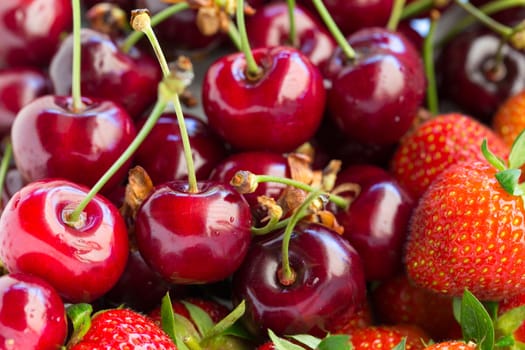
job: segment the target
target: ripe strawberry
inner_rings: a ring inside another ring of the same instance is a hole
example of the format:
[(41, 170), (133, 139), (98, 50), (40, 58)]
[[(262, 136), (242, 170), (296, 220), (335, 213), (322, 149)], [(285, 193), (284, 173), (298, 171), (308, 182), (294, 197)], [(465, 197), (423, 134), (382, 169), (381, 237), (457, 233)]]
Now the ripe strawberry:
[(458, 340), (449, 340), (451, 341), (447, 341), (435, 343), (431, 344), (424, 349), (425, 350), (476, 350), (477, 348), (476, 344), (471, 342), (465, 343), (464, 341)]
[(372, 326), (363, 328), (355, 329), (350, 333), (350, 341), (352, 345), (352, 350), (371, 350), (392, 349), (402, 341), (406, 336), (406, 350), (417, 350), (425, 348), (425, 344), (429, 342), (430, 338), (422, 329), (414, 325), (407, 325), (381, 326)]
[(91, 325), (85, 334), (77, 340), (75, 336), (67, 349), (72, 350), (130, 349), (145, 349), (168, 350), (176, 350), (177, 348), (174, 343), (164, 331), (151, 320), (145, 316), (129, 309), (111, 309), (96, 313), (91, 320)]
[(525, 129), (525, 89), (523, 91), (508, 98), (498, 109), (492, 120), (492, 126), (495, 131), (510, 148), (521, 131)]
[(419, 198), (435, 178), (449, 166), (460, 161), (471, 161), (484, 159), (479, 146), (483, 139), (487, 139), (488, 143), (495, 154), (501, 157), (507, 157), (510, 148), (490, 129), (477, 120), (466, 115), (455, 113), (451, 113), (438, 116), (421, 124), (412, 132), (406, 135), (401, 141), (393, 156), (391, 164), (391, 170), (398, 182), (412, 194), (414, 198)]
[(360, 328), (370, 327), (373, 323), (371, 306), (368, 300), (365, 300), (365, 302), (349, 315), (347, 316), (340, 317), (334, 322), (328, 326), (328, 332), (333, 334), (337, 333), (342, 334), (340, 333), (349, 334), (353, 329)]
[[(451, 296), (459, 296), (467, 287), (478, 299), (495, 301), (522, 293), (525, 286), (525, 216), (524, 201), (522, 197), (509, 194), (496, 178), (496, 169), (485, 162), (464, 162), (452, 166), (446, 170), (432, 184), (421, 198), (413, 214), (406, 247), (406, 267), (409, 277), (419, 286)], [(522, 157), (513, 157), (514, 148), (509, 159), (522, 159)], [(523, 164), (516, 164), (512, 169), (518, 168)], [(520, 187), (514, 186), (518, 193)]]
[(461, 327), (454, 317), (452, 303), (452, 298), (429, 291), (413, 284), (405, 273), (394, 277), (384, 281), (371, 291), (371, 298), (374, 314), (378, 322), (382, 324), (391, 324), (408, 323), (417, 325), (427, 332), (434, 341), (438, 341), (448, 339), (457, 339), (461, 338)]

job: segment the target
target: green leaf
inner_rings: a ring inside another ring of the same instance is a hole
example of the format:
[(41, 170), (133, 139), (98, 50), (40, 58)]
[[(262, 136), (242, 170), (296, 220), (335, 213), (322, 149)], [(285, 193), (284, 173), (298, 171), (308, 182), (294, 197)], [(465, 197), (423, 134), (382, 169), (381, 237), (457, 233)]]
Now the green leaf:
[(322, 339), (319, 338), (308, 334), (300, 334), (296, 335), (291, 335), (287, 338), (291, 338), (297, 341), (302, 344), (306, 345), (310, 348), (314, 349), (318, 347), (322, 340)]
[(525, 163), (525, 130), (523, 130), (517, 137), (513, 143), (509, 157), (509, 167), (516, 169), (522, 167)]
[(225, 332), (236, 322), (244, 315), (245, 311), (245, 301), (243, 300), (226, 316), (220, 321), (216, 324), (210, 329), (208, 330), (204, 336), (204, 338), (208, 339), (212, 337), (216, 336)]
[(465, 289), (462, 300), (461, 307), (461, 313), (460, 322), (464, 340), (467, 341), (474, 341), (480, 350), (493, 350), (495, 341), (495, 333), (492, 319), (483, 305), (472, 293)]
[(515, 343), (514, 337), (511, 335), (507, 335), (500, 338), (496, 341), (495, 346), (497, 348), (508, 348), (514, 345)]
[(458, 297), (454, 297), (452, 300), (453, 315), (455, 319), (458, 323), (459, 325), (461, 322), (461, 308), (462, 298)]
[(278, 337), (272, 330), (268, 329), (268, 334), (270, 339), (274, 345), (275, 349), (278, 350), (304, 350), (304, 348), (293, 343), (285, 339)]
[(253, 335), (249, 333), (249, 331), (238, 321), (232, 325), (222, 332), (221, 335), (228, 336), (232, 336), (248, 340), (253, 340)]
[(481, 151), (483, 155), (487, 160), (490, 164), (500, 171), (507, 169), (507, 168), (504, 161), (493, 153), (493, 152), (489, 150), (488, 146), (487, 141), (485, 138), (482, 142), (481, 147)]
[(198, 306), (189, 302), (181, 300), (188, 311), (190, 315), (191, 319), (196, 326), (200, 334), (204, 337), (207, 332), (214, 326), (214, 322), (205, 310)]
[(68, 343), (72, 345), (80, 341), (89, 329), (91, 326), (91, 316), (93, 309), (91, 305), (87, 303), (80, 303), (76, 304), (73, 304), (68, 307), (66, 311), (69, 318), (73, 327), (73, 333)]
[(189, 350), (188, 346), (184, 343), (186, 338), (195, 339), (200, 339), (200, 337), (192, 322), (185, 317), (181, 315), (174, 313), (169, 293), (166, 293), (161, 302), (161, 324), (162, 328), (170, 337), (174, 342), (179, 350)]
[(394, 350), (405, 350), (406, 348), (406, 337), (403, 337), (401, 341), (393, 348), (391, 349)]
[(525, 350), (525, 343), (524, 343), (517, 341), (513, 344), (515, 345), (512, 345), (511, 350)]
[(344, 335), (330, 335), (324, 338), (320, 343), (316, 349), (323, 350), (351, 350), (350, 337), (349, 335)]
[(482, 303), (485, 308), (490, 316), (492, 320), (496, 320), (498, 317), (498, 313), (499, 303), (494, 301), (483, 301)]
[(510, 195), (520, 196), (524, 195), (522, 188), (519, 185), (519, 179), (521, 175), (521, 169), (508, 169), (498, 172), (495, 176), (499, 183), (507, 193), (512, 194)]
[(524, 323), (525, 319), (525, 305), (524, 305), (513, 308), (499, 316), (495, 324), (495, 329), (503, 335), (511, 335)]

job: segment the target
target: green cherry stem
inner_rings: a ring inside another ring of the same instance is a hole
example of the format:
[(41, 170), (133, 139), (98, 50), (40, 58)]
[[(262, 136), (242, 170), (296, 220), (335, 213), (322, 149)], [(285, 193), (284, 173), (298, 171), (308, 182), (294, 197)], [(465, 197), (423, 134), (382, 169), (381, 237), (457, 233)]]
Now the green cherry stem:
[[(5, 143), (4, 150), (4, 151), (0, 165), (0, 194), (2, 190), (3, 190), (7, 174), (12, 157), (12, 145), (9, 138), (7, 138)], [(2, 204), (1, 202), (0, 207), (3, 207), (3, 202)]]
[(236, 18), (239, 32), (240, 36), (240, 43), (241, 51), (244, 53), (247, 67), (246, 69), (246, 73), (249, 78), (257, 79), (260, 75), (262, 71), (256, 62), (250, 47), (245, 23), (244, 6), (244, 0), (237, 0), (236, 5)]
[[(151, 26), (154, 27), (168, 18), (177, 13), (189, 8), (188, 2), (182, 2), (170, 6), (157, 13), (151, 17)], [(128, 53), (131, 49), (145, 34), (139, 31), (138, 31), (134, 31), (129, 34), (123, 43), (120, 48), (124, 53)]]
[(432, 8), (434, 5), (435, 0), (419, 0), (410, 3), (403, 7), (402, 11), (400, 15), (400, 20), (408, 19), (419, 15)]
[(439, 105), (435, 73), (434, 58), (434, 39), (438, 21), (441, 14), (437, 11), (432, 10), (430, 16), (430, 26), (427, 35), (424, 39), (423, 46), (423, 59), (426, 78), (427, 76), (427, 105), (428, 109), (432, 115), (437, 115), (439, 112)]
[(341, 49), (347, 59), (352, 60), (355, 58), (356, 54), (354, 50), (348, 42), (343, 34), (340, 30), (327, 9), (321, 0), (312, 0), (313, 3), (318, 13)]
[(456, 4), (463, 8), (467, 12), (483, 24), (496, 33), (501, 36), (505, 38), (509, 37), (514, 33), (514, 29), (500, 23), (484, 13), (479, 9), (473, 5), (469, 2), (466, 2), (462, 0), (454, 0)]
[(296, 27), (295, 14), (296, 1), (294, 0), (287, 0), (288, 13), (289, 21), (289, 41), (292, 47), (297, 47), (298, 43)]
[(295, 271), (291, 268), (289, 260), (289, 246), (293, 230), (297, 224), (306, 214), (308, 208), (312, 202), (320, 196), (323, 193), (317, 189), (309, 194), (305, 200), (297, 209), (290, 218), (289, 222), (287, 224), (283, 235), (282, 246), (282, 265), (278, 275), (279, 282), (285, 286), (289, 286), (295, 282), (296, 276)]
[(386, 27), (388, 30), (393, 31), (397, 30), (401, 17), (404, 6), (405, 6), (406, 0), (395, 0), (393, 4), (393, 6), (391, 14), (387, 24)]
[(230, 21), (228, 25), (228, 33), (227, 33), (230, 39), (238, 51), (242, 51), (241, 43), (240, 34), (237, 28), (233, 22), (234, 21)]
[(81, 8), (79, 0), (72, 0), (73, 22), (73, 47), (72, 70), (72, 109), (74, 113), (81, 112), (85, 108), (81, 96), (81, 24)]

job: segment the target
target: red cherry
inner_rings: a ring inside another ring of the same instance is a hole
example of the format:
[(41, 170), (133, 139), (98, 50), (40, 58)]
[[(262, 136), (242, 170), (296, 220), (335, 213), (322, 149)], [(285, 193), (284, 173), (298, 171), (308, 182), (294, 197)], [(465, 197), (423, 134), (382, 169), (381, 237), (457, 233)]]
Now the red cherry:
[(325, 105), (325, 90), (321, 73), (304, 55), (294, 48), (278, 46), (270, 48), (259, 48), (252, 51), (257, 64), (263, 69), (262, 77), (252, 79), (246, 76), (246, 64), (245, 55), (241, 53), (229, 54), (217, 60), (208, 67), (202, 85), (202, 102), (210, 127), (235, 148), (243, 150), (259, 150), (279, 152), (291, 151), (309, 139), (315, 132), (321, 121)]
[(181, 284), (201, 284), (223, 280), (232, 274), (243, 261), (251, 240), (251, 219), (250, 208), (242, 196), (231, 187), (216, 182), (208, 181), (198, 183), (198, 192), (192, 193), (188, 191), (188, 183), (181, 181), (172, 181), (160, 185), (142, 204), (138, 212), (135, 225), (138, 248), (147, 263), (170, 282)]
[(2, 43), (0, 47), (0, 66), (37, 66), (46, 67), (60, 44), (62, 34), (71, 30), (72, 20), (72, 14), (71, 1), (67, 0), (11, 0), (9, 1), (0, 1), (0, 31), (2, 35)]
[[(165, 112), (159, 119), (149, 134), (140, 146), (134, 156), (135, 163), (143, 167), (147, 172), (155, 185), (168, 181), (186, 179), (188, 175), (187, 167), (185, 161), (182, 140), (176, 114), (172, 112)], [(186, 128), (191, 146), (197, 180), (206, 180), (214, 168), (226, 155), (226, 150), (223, 142), (212, 132), (204, 121), (187, 113), (184, 116)], [(137, 125), (137, 130), (142, 128), (144, 120)]]
[(254, 241), (247, 256), (240, 269), (233, 276), (233, 297), (234, 303), (246, 300), (246, 325), (254, 334), (265, 335), (268, 328), (280, 335), (326, 331), (326, 327), (339, 317), (357, 309), (365, 301), (366, 289), (362, 263), (358, 254), (344, 238), (324, 226), (316, 224), (300, 224), (294, 229), (289, 248), (289, 256), (291, 267), (296, 273), (295, 283), (286, 287), (279, 282), (278, 275), (281, 265), (283, 235), (279, 233)]
[(359, 142), (379, 145), (396, 143), (412, 125), (424, 96), (426, 85), (422, 62), (419, 54), (412, 44), (401, 34), (382, 28), (369, 28), (355, 32), (347, 40), (356, 52), (355, 59), (346, 59), (340, 49), (336, 49), (333, 58), (329, 64), (327, 74), (332, 86), (328, 91), (328, 105), (329, 115), (346, 135)]
[[(133, 121), (122, 107), (110, 101), (84, 98), (82, 100), (86, 107), (81, 113), (76, 113), (71, 110), (72, 97), (46, 95), (33, 101), (21, 110), (14, 122), (11, 133), (14, 159), (18, 169), (26, 181), (30, 182), (36, 180), (56, 177), (65, 178), (78, 183), (92, 187), (116, 160), (132, 141), (136, 133)], [(127, 176), (127, 167), (122, 167), (104, 188), (108, 190), (113, 188)]]
[[(84, 96), (97, 97), (111, 100), (123, 106), (134, 119), (141, 116), (143, 112), (153, 104), (157, 96), (157, 87), (162, 75), (158, 63), (151, 57), (136, 49), (132, 50), (127, 54), (121, 51), (114, 41), (107, 35), (86, 28), (81, 31), (81, 89)], [(66, 95), (71, 94), (72, 78), (73, 38), (70, 34), (63, 42), (50, 64), (49, 71), (55, 94), (60, 95)]]
[(64, 304), (54, 288), (45, 281), (33, 275), (21, 273), (11, 273), (0, 277), (0, 348), (5, 349), (33, 349), (37, 350), (54, 349), (59, 349), (65, 342), (68, 328)]
[(125, 267), (129, 249), (126, 226), (116, 207), (103, 197), (97, 195), (88, 204), (83, 213), (83, 218), (76, 229), (65, 222), (65, 218), (86, 196), (89, 190), (84, 187), (65, 180), (44, 180), (33, 182), (23, 188), (13, 196), (7, 204), (0, 218), (0, 258), (9, 272), (22, 272), (41, 277), (50, 283), (64, 299), (70, 302), (91, 302), (106, 293), (117, 281)]

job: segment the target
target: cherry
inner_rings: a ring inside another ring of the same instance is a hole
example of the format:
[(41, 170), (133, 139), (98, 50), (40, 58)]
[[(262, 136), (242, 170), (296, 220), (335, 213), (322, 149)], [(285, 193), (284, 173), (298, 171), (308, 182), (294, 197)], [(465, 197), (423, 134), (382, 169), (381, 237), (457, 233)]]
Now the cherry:
[(40, 278), (29, 274), (19, 273), (11, 273), (0, 277), (0, 343), (2, 349), (58, 349), (63, 345), (66, 339), (68, 329), (64, 303), (52, 286)]
[(128, 253), (128, 240), (126, 226), (116, 207), (103, 197), (95, 196), (87, 205), (80, 216), (81, 220), (76, 222), (76, 227), (71, 226), (67, 217), (86, 196), (89, 190), (85, 187), (65, 180), (43, 180), (32, 182), (13, 195), (7, 204), (0, 218), (0, 259), (4, 264), (8, 271), (29, 273), (42, 278), (49, 282), (66, 301), (73, 302), (90, 302), (101, 296), (114, 286), (124, 269)]
[[(353, 165), (347, 167), (337, 174), (336, 189), (339, 184), (350, 183), (359, 185), (360, 189), (358, 194), (352, 201), (349, 208), (345, 210), (334, 208), (338, 222), (344, 227), (343, 235), (357, 251), (362, 259), (366, 279), (370, 281), (387, 279), (400, 272), (403, 268), (402, 257), (404, 244), (406, 240), (408, 225), (415, 202), (405, 189), (400, 186), (391, 174), (378, 166), (368, 165)], [(337, 193), (344, 197), (344, 193)]]
[(295, 44), (290, 41), (290, 29), (288, 7), (286, 3), (280, 3), (274, 2), (263, 6), (257, 10), (255, 14), (247, 18), (246, 27), (250, 42), (253, 47), (266, 47), (284, 45), (289, 45), (297, 48), (310, 59), (311, 62), (318, 66), (322, 66), (331, 56), (335, 48), (336, 44), (332, 37), (323, 25), (305, 8), (297, 3), (293, 12), (295, 22), (296, 40)]
[(43, 71), (32, 67), (14, 67), (0, 70), (0, 134), (9, 134), (12, 123), (20, 109), (30, 102), (38, 97), (42, 96), (51, 92), (49, 79)]
[(365, 299), (366, 290), (362, 263), (358, 254), (346, 240), (332, 230), (318, 224), (308, 224), (300, 223), (293, 231), (289, 245), (289, 258), (291, 267), (295, 272), (295, 281), (290, 285), (281, 284), (279, 277), (282, 264), (282, 250), (283, 232), (278, 232), (253, 242), (245, 260), (240, 268), (233, 276), (233, 300), (235, 304), (242, 300), (246, 300), (246, 312), (244, 321), (248, 329), (253, 333), (264, 336), (268, 328), (278, 334), (299, 334), (317, 331), (326, 331), (327, 325), (343, 315), (354, 311)]
[(71, 2), (67, 0), (14, 0), (14, 1), (0, 1), (0, 31), (2, 35), (2, 45), (0, 45), (0, 67), (11, 66), (33, 66), (46, 67), (60, 44), (62, 33), (70, 31), (72, 22)]
[(211, 64), (206, 71), (202, 86), (202, 104), (210, 126), (214, 130), (228, 143), (238, 150), (285, 152), (291, 151), (309, 139), (315, 132), (321, 121), (325, 105), (325, 89), (320, 71), (299, 50), (289, 47), (277, 46), (277, 47), (253, 49), (253, 55), (256, 62), (261, 66), (262, 74), (257, 79), (250, 78), (244, 53), (236, 53), (223, 56)]
[(352, 57), (348, 57), (348, 53), (343, 53), (342, 48), (337, 49), (328, 65), (326, 74), (332, 85), (328, 92), (328, 104), (329, 116), (347, 136), (358, 142), (382, 145), (394, 144), (411, 127), (424, 96), (426, 85), (422, 62), (419, 54), (412, 44), (401, 34), (382, 28), (375, 27), (359, 30), (346, 39), (354, 51)]
[[(84, 28), (81, 33), (82, 60), (81, 69), (81, 89), (86, 96), (107, 99), (111, 100), (123, 106), (128, 113), (134, 118), (138, 118), (154, 103), (156, 98), (157, 86), (161, 78), (161, 73), (157, 63), (152, 57), (137, 49), (132, 49), (128, 54), (121, 51), (115, 42), (108, 36), (90, 29)], [(55, 93), (59, 95), (66, 95), (72, 92), (72, 80), (71, 76), (72, 66), (73, 36), (69, 36), (62, 43), (58, 51), (53, 58), (49, 68), (49, 72)]]
[[(154, 184), (158, 184), (168, 181), (185, 179), (188, 174), (184, 157), (184, 152), (179, 129), (175, 113), (166, 111), (159, 119), (134, 156), (135, 163), (143, 167), (147, 172)], [(189, 138), (192, 145), (192, 155), (194, 159), (196, 178), (202, 180), (207, 178), (218, 163), (226, 157), (227, 151), (221, 140), (212, 132), (204, 121), (190, 114), (185, 114), (184, 118)], [(140, 121), (138, 126), (139, 130), (144, 123)]]
[(112, 3), (117, 5), (124, 10), (129, 11), (137, 7), (135, 3), (135, 1), (129, 0), (84, 0), (82, 1), (85, 7), (89, 9), (97, 4), (104, 2), (108, 3)]

